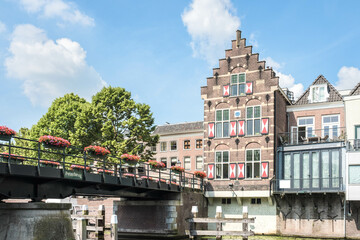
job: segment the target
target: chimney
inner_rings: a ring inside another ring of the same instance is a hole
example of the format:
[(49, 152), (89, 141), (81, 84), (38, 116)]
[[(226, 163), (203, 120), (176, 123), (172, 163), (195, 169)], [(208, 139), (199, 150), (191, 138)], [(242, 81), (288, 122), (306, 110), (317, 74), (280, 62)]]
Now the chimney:
[(236, 46), (239, 47), (241, 38), (241, 32), (242, 31), (238, 30), (236, 32)]

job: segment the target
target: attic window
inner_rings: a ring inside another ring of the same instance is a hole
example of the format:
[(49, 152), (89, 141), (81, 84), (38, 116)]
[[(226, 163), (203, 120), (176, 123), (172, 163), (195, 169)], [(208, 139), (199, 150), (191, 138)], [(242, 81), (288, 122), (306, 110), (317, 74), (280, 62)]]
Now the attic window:
[(317, 85), (311, 86), (310, 92), (309, 99), (311, 103), (324, 102), (325, 102), (329, 94), (328, 95), (327, 86), (326, 84), (324, 85)]

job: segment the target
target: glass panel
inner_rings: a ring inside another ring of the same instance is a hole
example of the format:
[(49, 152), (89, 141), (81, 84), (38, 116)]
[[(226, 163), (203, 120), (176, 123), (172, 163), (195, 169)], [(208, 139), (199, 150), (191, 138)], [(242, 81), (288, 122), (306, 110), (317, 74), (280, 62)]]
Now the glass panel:
[(312, 137), (313, 135), (313, 128), (311, 127), (307, 127), (307, 131), (308, 137)]
[(223, 119), (224, 121), (229, 120), (229, 110), (224, 110), (223, 113)]
[(228, 164), (223, 164), (223, 179), (224, 179), (228, 178), (228, 172), (229, 168)]
[(239, 83), (241, 83), (245, 82), (246, 78), (245, 80), (245, 74), (243, 73), (241, 74), (239, 74)]
[(246, 117), (249, 118), (253, 118), (253, 107), (248, 107), (247, 109), (247, 113)]
[(260, 161), (260, 150), (254, 150), (254, 161)]
[(360, 165), (350, 165), (349, 168), (349, 184), (360, 184)]
[(237, 85), (231, 85), (231, 94), (230, 92), (231, 96), (237, 96)]
[(222, 121), (222, 110), (217, 110), (216, 113), (216, 121)]
[(325, 101), (325, 88), (324, 87), (320, 87), (319, 92), (319, 100), (321, 101)]
[(252, 161), (252, 150), (247, 150), (246, 153), (246, 161)]
[(254, 106), (254, 116), (255, 118), (259, 118), (260, 116), (260, 106), (256, 106), (255, 108)]
[(237, 75), (232, 75), (231, 78), (231, 84), (236, 84), (237, 82)]
[(322, 188), (329, 188), (329, 180), (330, 176), (329, 165), (329, 152), (327, 151), (323, 151), (322, 154)]
[(331, 117), (324, 117), (323, 119), (323, 123), (330, 123), (331, 119)]
[(216, 123), (216, 136), (217, 138), (221, 138), (222, 136), (222, 123), (220, 122), (221, 123)]
[(216, 164), (216, 179), (221, 179), (221, 168), (222, 164)]
[(360, 126), (356, 126), (355, 129), (356, 127), (355, 133), (355, 137), (356, 139), (360, 139)]
[(185, 157), (184, 160), (184, 166), (186, 170), (190, 170), (191, 168), (191, 164), (190, 157)]
[(260, 119), (255, 119), (254, 122), (254, 135), (256, 135), (260, 134), (260, 126), (261, 122)]
[(305, 125), (306, 124), (305, 119), (299, 119), (299, 125)]
[(239, 95), (245, 95), (245, 84), (240, 84), (239, 87)]
[(290, 154), (286, 154), (284, 160), (284, 179), (290, 179), (291, 177), (291, 156)]
[(332, 133), (334, 138), (338, 137), (338, 126), (336, 125), (334, 125), (332, 129)]
[(260, 163), (259, 162), (255, 162), (254, 165), (254, 178), (260, 178)]
[(329, 136), (329, 126), (325, 126), (324, 129), (324, 136)]
[(332, 116), (331, 118), (331, 122), (336, 123), (338, 122), (338, 116)]
[(339, 151), (332, 151), (332, 172), (331, 170), (332, 176), (332, 187), (335, 188), (339, 188), (340, 186), (340, 166)]
[(309, 153), (303, 153), (303, 172), (302, 176), (303, 180), (303, 188), (309, 188), (310, 186), (310, 168)]
[(253, 120), (248, 120), (246, 126), (247, 124), (247, 135), (253, 135)]
[(294, 165), (293, 169), (294, 173), (293, 178), (293, 187), (295, 188), (299, 188), (300, 186), (300, 155), (301, 154), (297, 153), (293, 155), (294, 161)]
[(313, 123), (313, 118), (307, 118), (306, 121), (306, 125), (312, 125)]
[(202, 169), (203, 167), (203, 160), (202, 156), (197, 156), (196, 159), (196, 169)]
[(225, 151), (223, 153), (223, 162), (229, 162), (229, 152)]
[(246, 163), (246, 178), (252, 178), (252, 163)]
[(319, 188), (319, 153), (317, 152), (313, 152), (312, 155), (312, 188)]
[(221, 162), (221, 152), (216, 152), (216, 162)]
[(223, 125), (223, 137), (229, 137), (229, 122), (224, 122)]

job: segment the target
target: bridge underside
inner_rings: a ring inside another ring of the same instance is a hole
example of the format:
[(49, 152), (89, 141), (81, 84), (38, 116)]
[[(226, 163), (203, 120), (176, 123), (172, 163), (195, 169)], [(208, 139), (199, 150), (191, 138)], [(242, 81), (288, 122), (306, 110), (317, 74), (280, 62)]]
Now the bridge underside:
[(170, 200), (178, 198), (181, 191), (181, 187), (175, 184), (170, 184), (162, 182), (157, 182), (146, 179), (141, 179), (134, 177), (122, 177), (103, 174), (95, 174), (84, 171), (78, 176), (73, 176), (65, 170), (45, 167), (4, 163), (0, 163), (0, 199), (31, 199), (35, 201), (39, 201), (43, 199), (54, 198), (65, 198), (72, 195), (85, 196), (101, 196), (148, 199), (166, 199)]

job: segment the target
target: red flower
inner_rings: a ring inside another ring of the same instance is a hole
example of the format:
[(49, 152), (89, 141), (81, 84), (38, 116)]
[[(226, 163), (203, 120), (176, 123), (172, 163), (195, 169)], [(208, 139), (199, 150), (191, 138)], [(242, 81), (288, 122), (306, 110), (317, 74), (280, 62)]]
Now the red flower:
[(103, 173), (102, 172), (114, 174), (114, 171), (113, 170), (109, 170), (105, 169), (106, 170), (102, 169), (99, 169), (97, 170), (99, 173)]
[(171, 169), (172, 171), (183, 172), (186, 170), (182, 167), (180, 166), (172, 166)]
[(13, 130), (5, 126), (0, 126), (0, 135), (10, 135), (12, 136), (16, 134), (17, 133)]
[(103, 147), (90, 145), (90, 146), (84, 148), (84, 151), (88, 153), (92, 153), (91, 154), (104, 156), (111, 153), (110, 152), (110, 151)]
[(205, 178), (207, 176), (205, 172), (199, 171), (195, 171), (194, 174), (195, 176), (201, 178)]
[(149, 160), (148, 163), (150, 165), (154, 168), (159, 169), (165, 168), (165, 164), (164, 163), (153, 160)]
[(40, 163), (47, 164), (59, 165), (58, 166), (61, 164), (59, 162), (46, 160), (40, 160)]
[[(25, 160), (24, 157), (13, 154), (10, 154), (10, 159), (19, 160)], [(9, 158), (9, 153), (5, 152), (4, 152), (0, 154), (0, 157)]]
[(122, 154), (120, 158), (123, 160), (127, 161), (131, 161), (138, 162), (140, 159), (140, 157), (135, 155), (126, 154)]
[(70, 170), (77, 169), (85, 169), (87, 170), (85, 171), (90, 171), (91, 168), (87, 166), (88, 167), (84, 168), (86, 167), (82, 165), (71, 165)]
[(59, 147), (69, 147), (71, 145), (70, 142), (62, 138), (58, 137), (56, 137), (48, 135), (44, 135), (39, 138), (39, 142)]

